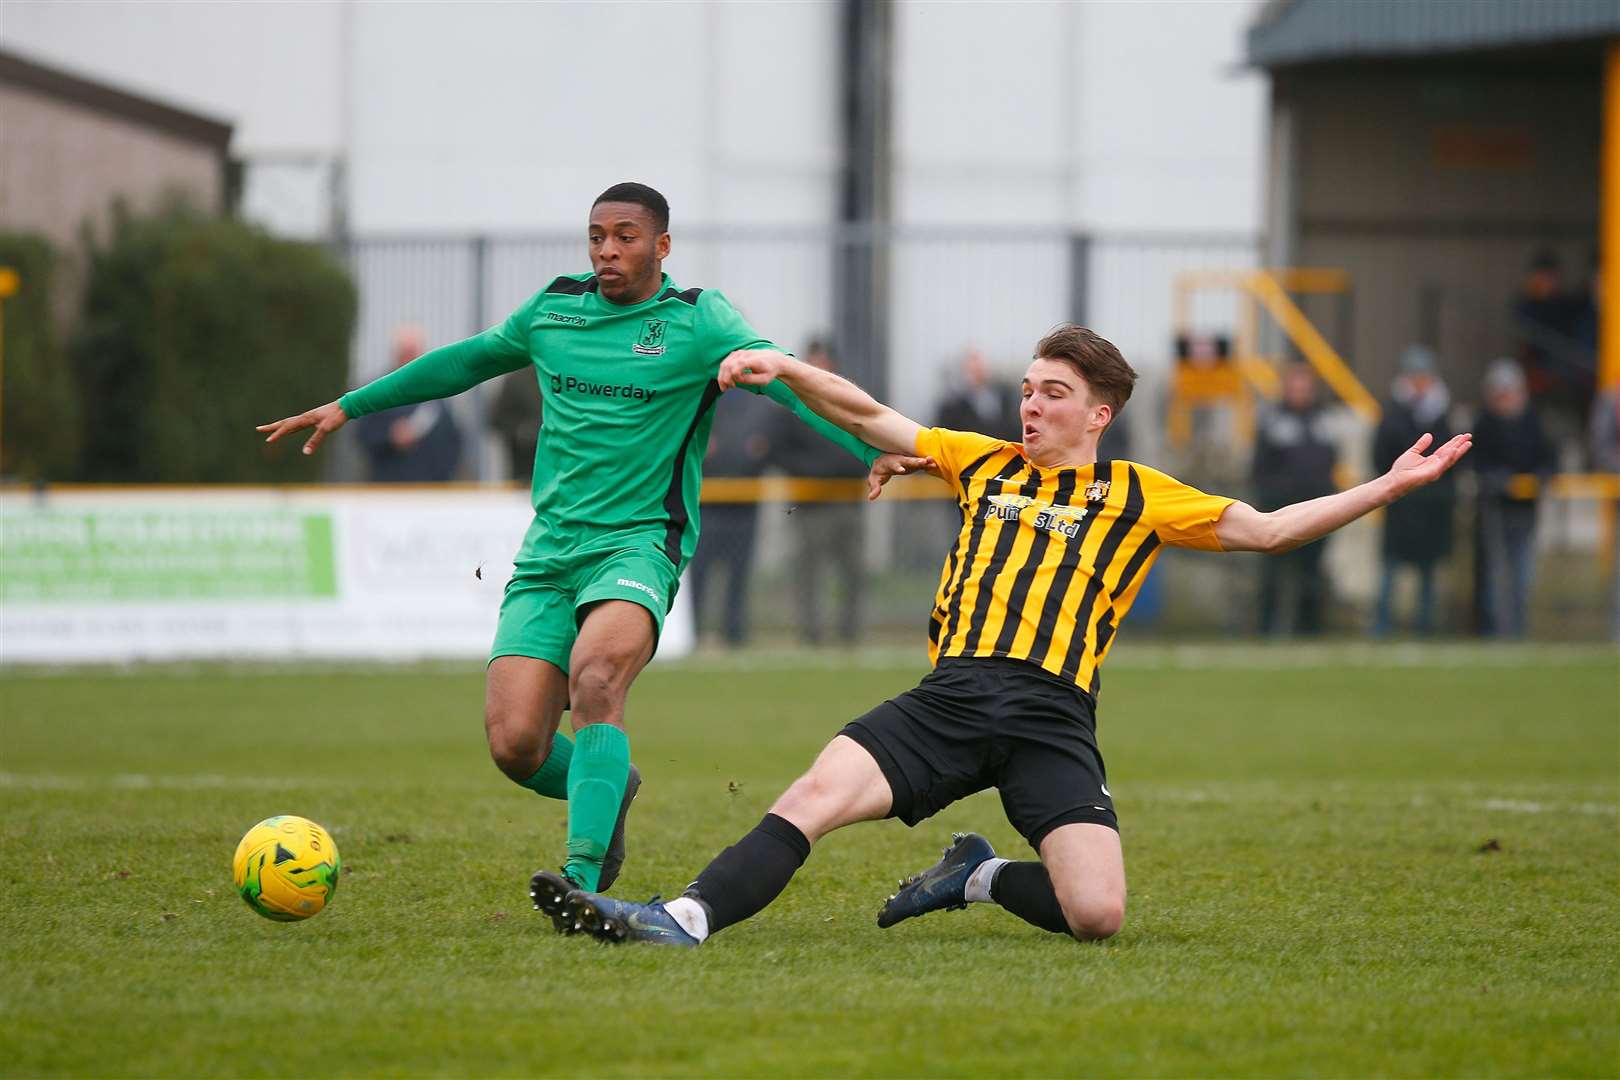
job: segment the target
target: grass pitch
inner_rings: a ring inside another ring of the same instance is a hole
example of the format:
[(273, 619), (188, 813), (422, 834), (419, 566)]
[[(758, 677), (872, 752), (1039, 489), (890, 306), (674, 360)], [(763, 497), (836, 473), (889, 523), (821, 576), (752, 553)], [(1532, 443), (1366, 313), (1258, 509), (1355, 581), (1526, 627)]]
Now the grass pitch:
[[(557, 938), (525, 900), (528, 873), (559, 861), (563, 809), (501, 780), (482, 749), (479, 667), (406, 671), (156, 670), (133, 674), (7, 675), (0, 683), (0, 1073), (8, 1075), (1514, 1075), (1614, 1075), (1620, 1058), (1620, 816), (1620, 676), (1613, 653), (1437, 649), (1424, 654), (1267, 649), (1132, 653), (1128, 645), (1106, 673), (1099, 732), (1124, 830), (1131, 899), (1125, 931), (1100, 946), (1048, 936), (987, 905), (878, 930), (873, 917), (896, 878), (931, 863), (953, 827), (983, 830), (1004, 854), (1027, 857), (990, 793), (971, 798), (911, 832), (894, 822), (861, 825), (825, 840), (776, 906), (693, 953)], [(678, 892), (713, 853), (747, 830), (843, 721), (913, 684), (923, 668), (906, 660), (860, 666), (765, 660), (658, 667), (641, 679), (630, 702), (634, 757), (647, 779), (633, 815), (622, 895)], [(228, 862), (241, 832), (273, 812), (307, 815), (332, 828), (348, 871), (331, 907), (308, 924), (260, 920), (232, 893)]]

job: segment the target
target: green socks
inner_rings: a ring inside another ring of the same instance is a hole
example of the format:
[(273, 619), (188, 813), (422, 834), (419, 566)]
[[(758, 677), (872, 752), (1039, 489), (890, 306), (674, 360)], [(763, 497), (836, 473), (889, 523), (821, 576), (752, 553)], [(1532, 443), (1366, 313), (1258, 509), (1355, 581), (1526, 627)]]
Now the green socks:
[(587, 726), (577, 732), (574, 752), (567, 776), (568, 818), (568, 859), (563, 872), (587, 891), (596, 891), (599, 881), (603, 859), (615, 827), (628, 776), (629, 764), (629, 742), (625, 732), (609, 724), (600, 723)]
[(555, 735), (550, 752), (538, 770), (520, 785), (548, 798), (563, 799), (568, 797), (568, 778), (575, 745), (559, 730)]
[(520, 785), (545, 797), (568, 800), (568, 857), (565, 873), (590, 892), (598, 887), (602, 862), (615, 828), (628, 777), (629, 743), (624, 731), (607, 724), (593, 724), (578, 732), (573, 742), (560, 731), (555, 734), (550, 752), (538, 770)]

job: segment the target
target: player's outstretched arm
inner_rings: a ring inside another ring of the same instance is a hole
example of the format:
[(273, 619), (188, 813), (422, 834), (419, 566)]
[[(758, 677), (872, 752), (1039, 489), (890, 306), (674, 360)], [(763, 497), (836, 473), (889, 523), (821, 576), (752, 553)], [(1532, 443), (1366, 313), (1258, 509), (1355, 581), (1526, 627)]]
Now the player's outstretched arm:
[(1434, 439), (1427, 433), (1395, 461), (1388, 473), (1348, 490), (1263, 513), (1240, 501), (1229, 506), (1216, 524), (1216, 537), (1225, 551), (1257, 551), (1273, 554), (1289, 551), (1326, 535), (1373, 510), (1392, 503), (1414, 489), (1433, 482), (1456, 464), (1471, 446), (1471, 433), (1459, 434), (1431, 454), (1424, 455)]
[(302, 449), (304, 454), (312, 454), (326, 436), (350, 420), (394, 407), (454, 396), (484, 381), (521, 368), (530, 362), (527, 353), (509, 343), (498, 327), (464, 340), (435, 349), (326, 405), (255, 429), (267, 434), (267, 443), (311, 426), (316, 429)]
[(723, 391), (738, 385), (763, 387), (779, 379), (815, 413), (879, 450), (906, 455), (915, 454), (920, 425), (876, 400), (849, 381), (837, 375), (780, 353), (762, 350), (744, 350), (731, 353), (721, 364), (717, 380)]

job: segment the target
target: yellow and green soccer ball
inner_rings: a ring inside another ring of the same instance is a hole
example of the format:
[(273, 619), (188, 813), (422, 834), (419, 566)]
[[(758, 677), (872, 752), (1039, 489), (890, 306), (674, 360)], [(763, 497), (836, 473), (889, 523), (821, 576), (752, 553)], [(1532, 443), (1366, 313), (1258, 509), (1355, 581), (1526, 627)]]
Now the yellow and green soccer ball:
[(236, 848), (233, 861), (234, 884), (245, 903), (260, 915), (275, 921), (298, 921), (320, 913), (329, 902), (338, 884), (342, 864), (335, 844), (323, 827), (300, 816), (280, 815), (263, 820), (248, 831)]

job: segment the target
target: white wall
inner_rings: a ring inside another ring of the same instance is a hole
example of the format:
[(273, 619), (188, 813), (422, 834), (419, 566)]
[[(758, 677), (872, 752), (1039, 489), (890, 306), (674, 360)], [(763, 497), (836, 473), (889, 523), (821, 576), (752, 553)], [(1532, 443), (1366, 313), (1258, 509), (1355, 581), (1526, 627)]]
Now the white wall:
[[(1072, 315), (1067, 238), (1070, 229), (1161, 232), (1257, 230), (1262, 199), (1260, 162), (1266, 97), (1264, 77), (1238, 68), (1254, 0), (1171, 0), (1167, 2), (1015, 3), (907, 1), (897, 6), (894, 210), (898, 221), (921, 227), (987, 227), (987, 235), (968, 243), (916, 245), (897, 252), (893, 393), (901, 406), (925, 413), (946, 388), (966, 347), (978, 346), (1005, 375), (1019, 374), (1039, 334)], [(1168, 362), (1171, 283), (1177, 271), (1193, 266), (1228, 265), (1241, 256), (1228, 244), (1209, 249), (1099, 244), (1092, 255), (1089, 320), (1150, 377)]]
[(1060, 224), (1110, 229), (1255, 229), (1261, 201), (1259, 166), (1264, 123), (1265, 81), (1260, 74), (1240, 69), (1243, 32), (1256, 6), (1255, 0), (1169, 0), (1165, 2), (1021, 3), (907, 1), (897, 7), (896, 214), (904, 222)]
[(830, 6), (635, 2), (597, 5), (361, 4), (355, 12), (351, 226), (358, 232), (406, 229), (580, 229), (591, 198), (615, 181), (639, 178), (665, 192), (679, 223), (822, 223), (831, 219), (831, 176), (837, 152), (834, 106), (836, 59)]

